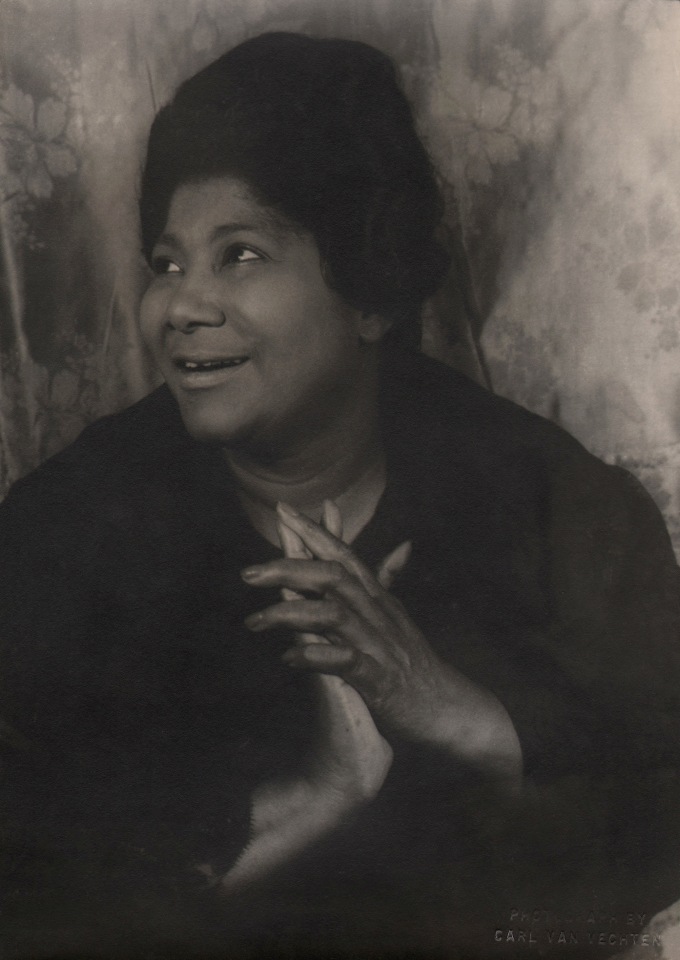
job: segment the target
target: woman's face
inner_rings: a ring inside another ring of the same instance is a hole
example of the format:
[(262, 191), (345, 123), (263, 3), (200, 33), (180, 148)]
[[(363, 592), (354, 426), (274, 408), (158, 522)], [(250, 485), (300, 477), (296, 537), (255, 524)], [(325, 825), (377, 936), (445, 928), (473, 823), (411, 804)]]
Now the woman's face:
[(292, 226), (274, 212), (258, 203), (245, 184), (234, 178), (221, 178), (179, 187), (171, 200), (166, 227), (154, 248), (152, 258), (153, 277), (142, 301), (140, 322), (143, 337), (178, 403), (185, 425), (194, 438), (210, 442), (278, 446), (303, 442), (306, 434), (318, 431), (350, 401), (365, 368), (362, 332), (367, 320), (325, 284), (318, 249), (311, 235)]

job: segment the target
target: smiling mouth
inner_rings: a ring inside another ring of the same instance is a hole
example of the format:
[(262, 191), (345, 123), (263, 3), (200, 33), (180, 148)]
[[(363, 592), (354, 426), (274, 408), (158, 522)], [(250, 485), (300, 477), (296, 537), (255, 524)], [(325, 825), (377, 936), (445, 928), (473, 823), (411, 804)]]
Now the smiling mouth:
[(182, 372), (195, 374), (198, 373), (207, 373), (240, 366), (247, 362), (250, 358), (247, 355), (227, 358), (201, 361), (178, 359), (174, 361), (176, 368)]

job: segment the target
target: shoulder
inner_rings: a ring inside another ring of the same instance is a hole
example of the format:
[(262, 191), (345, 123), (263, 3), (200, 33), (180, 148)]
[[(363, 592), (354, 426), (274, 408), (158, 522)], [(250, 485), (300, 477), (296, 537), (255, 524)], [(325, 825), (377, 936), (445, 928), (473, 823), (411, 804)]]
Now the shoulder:
[(642, 487), (620, 469), (608, 466), (585, 449), (579, 441), (559, 426), (488, 390), (442, 363), (422, 355), (402, 356), (395, 358), (385, 373), (385, 387), (388, 433), (404, 458), (411, 456), (426, 470), (459, 482), (463, 479), (471, 485), (479, 485), (479, 493), (502, 500), (580, 499), (585, 511), (589, 502), (606, 501), (615, 489), (623, 500), (648, 499)]
[(54, 510), (64, 514), (70, 510), (77, 513), (99, 510), (105, 502), (124, 496), (126, 492), (134, 489), (140, 478), (158, 472), (191, 442), (183, 428), (175, 403), (166, 388), (162, 387), (122, 411), (103, 417), (86, 428), (70, 445), (14, 484), (0, 508), (3, 515), (25, 509), (45, 515)]
[(0, 508), (0, 621), (4, 643), (23, 644), (34, 635), (37, 644), (77, 643), (88, 618), (94, 617), (103, 630), (114, 615), (126, 617), (125, 610), (146, 609), (150, 598), (162, 591), (168, 568), (182, 573), (192, 530), (192, 471), (197, 463), (193, 442), (185, 432), (171, 396), (162, 388), (122, 412), (105, 417), (88, 427), (73, 443), (14, 485)]
[(551, 596), (556, 606), (585, 611), (588, 605), (599, 609), (601, 598), (618, 584), (622, 609), (630, 609), (630, 602), (622, 603), (624, 592), (639, 599), (639, 611), (663, 598), (666, 609), (677, 610), (678, 575), (670, 539), (658, 508), (641, 484), (623, 469), (605, 464), (562, 428), (489, 391), (437, 362), (421, 356), (398, 361), (386, 377), (391, 441), (413, 489), (412, 502), (427, 500), (427, 528), (435, 537), (453, 529), (464, 539), (467, 559), (482, 576), (498, 585), (508, 578), (508, 568), (535, 569), (542, 596)]
[(14, 484), (0, 508), (0, 563), (3, 571), (14, 566), (33, 576), (36, 570), (61, 569), (64, 577), (87, 578), (118, 563), (118, 558), (137, 556), (141, 565), (143, 559), (158, 554), (177, 531), (191, 524), (187, 514), (195, 500), (193, 487), (203, 454), (185, 431), (172, 396), (163, 387), (123, 411), (102, 418), (86, 428), (72, 444)]
[(509, 400), (494, 393), (443, 363), (421, 354), (415, 355), (402, 354), (395, 357), (386, 371), (386, 383), (392, 399), (401, 395), (401, 414), (409, 418), (431, 438), (437, 433), (461, 443), (471, 443), (483, 452), (488, 448), (495, 450), (500, 457), (523, 450), (528, 454), (535, 450), (544, 459), (548, 457), (590, 456), (576, 439), (557, 425)]

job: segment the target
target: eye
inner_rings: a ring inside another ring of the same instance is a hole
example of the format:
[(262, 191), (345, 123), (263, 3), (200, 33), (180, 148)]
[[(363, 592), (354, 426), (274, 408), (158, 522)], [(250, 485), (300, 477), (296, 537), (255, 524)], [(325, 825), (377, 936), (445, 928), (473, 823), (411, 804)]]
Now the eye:
[(164, 275), (181, 273), (181, 268), (176, 262), (169, 257), (165, 256), (157, 256), (152, 258), (151, 263), (151, 268), (153, 273), (158, 276)]
[(237, 265), (260, 261), (264, 259), (263, 255), (251, 247), (241, 244), (234, 244), (227, 248), (224, 254), (222, 264), (225, 265)]

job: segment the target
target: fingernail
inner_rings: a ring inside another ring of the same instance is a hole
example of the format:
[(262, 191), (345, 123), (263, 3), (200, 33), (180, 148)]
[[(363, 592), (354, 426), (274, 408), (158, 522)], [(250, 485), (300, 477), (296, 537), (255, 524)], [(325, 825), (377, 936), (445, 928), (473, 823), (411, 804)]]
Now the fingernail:
[(253, 581), (261, 577), (261, 570), (257, 567), (253, 567), (242, 570), (240, 574), (243, 580), (249, 581)]
[(299, 512), (291, 506), (283, 502), (279, 501), (277, 504), (277, 509), (279, 512), (292, 517), (296, 517), (296, 518), (300, 516)]
[(256, 631), (264, 629), (265, 625), (263, 621), (262, 613), (256, 613), (247, 617), (244, 622), (246, 627), (252, 631)]

